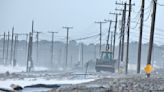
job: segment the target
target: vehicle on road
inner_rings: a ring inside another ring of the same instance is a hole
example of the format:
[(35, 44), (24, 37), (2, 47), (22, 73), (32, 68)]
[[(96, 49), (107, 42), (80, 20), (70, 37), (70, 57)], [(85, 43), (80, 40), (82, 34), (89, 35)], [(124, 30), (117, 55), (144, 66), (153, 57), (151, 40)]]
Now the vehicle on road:
[(96, 59), (96, 67), (95, 65), (96, 72), (105, 71), (111, 72), (114, 73), (116, 69), (116, 61), (117, 60), (113, 59), (113, 53), (110, 51), (102, 51), (101, 54), (100, 59)]

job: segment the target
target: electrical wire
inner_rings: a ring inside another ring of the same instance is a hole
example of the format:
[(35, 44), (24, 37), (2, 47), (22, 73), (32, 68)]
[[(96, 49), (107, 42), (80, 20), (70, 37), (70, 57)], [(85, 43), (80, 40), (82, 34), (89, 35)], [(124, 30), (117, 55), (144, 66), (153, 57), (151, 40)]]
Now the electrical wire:
[[(155, 30), (158, 30), (154, 32), (157, 34), (162, 35), (162, 33), (164, 37), (164, 32), (163, 34), (164, 30), (164, 29), (159, 28), (155, 27)], [(150, 26), (145, 24), (144, 27), (146, 28), (150, 28)], [(157, 33), (158, 32), (159, 32), (161, 33)], [(161, 31), (162, 31), (163, 32), (161, 32)]]
[(159, 3), (155, 0), (153, 0), (156, 4), (160, 6), (164, 6), (164, 4)]
[[(134, 10), (132, 10), (132, 12), (137, 13), (135, 17), (133, 18), (131, 19), (134, 20), (132, 19), (137, 19), (139, 16), (140, 18), (141, 8), (137, 11), (139, 12), (134, 12)], [(152, 7), (153, 3), (151, 0), (151, 2), (145, 9), (144, 7), (144, 11), (145, 11), (149, 9)], [(147, 11), (149, 12), (151, 10)], [(144, 13), (147, 14), (147, 13), (148, 12)]]
[(135, 26), (130, 29), (136, 29), (138, 25), (139, 23), (140, 25), (139, 21), (140, 23), (139, 19), (138, 17), (138, 19)]
[[(164, 43), (162, 40), (164, 39), (164, 38), (161, 38), (157, 36), (154, 38), (154, 42), (157, 43), (161, 43), (159, 44)], [(142, 39), (146, 41), (147, 43), (149, 40), (149, 38), (146, 38), (150, 35), (144, 34), (143, 35)], [(135, 39), (138, 39), (139, 37), (139, 35), (135, 35), (134, 34), (133, 38), (136, 37)], [(129, 33), (135, 33), (136, 34), (136, 31), (132, 31)]]
[[(149, 17), (150, 18), (152, 10), (152, 8), (150, 8), (148, 16), (144, 19), (144, 21), (148, 21)], [(153, 2), (151, 2), (150, 7), (154, 6), (153, 5)]]
[(99, 36), (101, 34), (97, 34), (95, 35), (89, 36), (81, 38), (76, 39), (72, 39), (76, 41), (89, 39), (92, 38)]
[[(152, 8), (151, 8), (153, 4), (151, 0), (149, 7), (148, 5), (147, 9), (149, 9), (149, 11), (145, 13), (145, 14), (149, 13), (147, 17), (146, 18), (145, 20), (144, 18), (144, 22), (148, 21), (148, 20), (150, 17), (152, 10)], [(140, 21), (139, 20), (140, 16), (138, 15), (139, 16), (137, 22), (136, 20), (136, 25), (132, 28), (130, 29), (136, 29), (137, 27), (140, 23), (139, 24)], [(140, 10), (141, 10), (141, 9), (140, 8)], [(140, 13), (139, 12), (139, 14), (140, 14)]]

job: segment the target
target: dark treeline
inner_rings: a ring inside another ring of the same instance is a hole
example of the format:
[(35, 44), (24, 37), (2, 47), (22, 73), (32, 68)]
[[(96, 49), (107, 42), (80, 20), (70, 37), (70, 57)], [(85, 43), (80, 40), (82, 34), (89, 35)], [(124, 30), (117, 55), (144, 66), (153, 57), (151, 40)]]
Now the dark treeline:
[[(94, 62), (99, 56), (99, 44), (88, 44), (79, 43), (75, 41), (69, 41), (68, 50), (68, 65), (69, 67), (73, 67), (78, 65), (81, 66), (83, 60), (84, 66), (86, 63), (87, 62), (92, 60)], [(51, 65), (51, 41), (44, 40), (40, 40), (42, 41), (39, 41), (38, 50), (38, 62), (36, 62), (37, 57), (36, 42), (33, 43), (33, 60), (35, 68), (37, 66), (50, 67)], [(64, 67), (66, 62), (65, 63), (66, 59), (65, 60), (66, 55), (65, 50), (66, 52), (66, 44), (63, 42), (59, 41), (55, 41), (54, 44), (53, 64), (54, 67)], [(17, 64), (20, 65), (26, 66), (27, 58), (27, 52), (26, 41), (24, 40), (20, 40), (22, 41), (18, 41), (17, 46), (16, 53), (15, 57), (16, 57)], [(152, 60), (152, 62), (155, 61), (158, 66), (163, 67), (164, 65), (163, 59), (164, 51), (163, 53), (164, 46), (162, 46), (154, 45)], [(130, 43), (129, 54), (129, 60), (130, 64), (136, 64), (137, 62), (137, 53), (138, 43), (136, 42), (132, 42)], [(143, 44), (142, 55), (142, 59), (141, 61), (144, 66), (146, 65), (147, 53), (148, 48), (148, 44)], [(0, 64), (2, 64), (4, 63), (3, 56), (3, 39), (1, 39), (0, 42)], [(5, 60), (6, 64), (10, 64), (10, 45), (11, 43), (9, 42), (8, 58), (6, 55), (7, 53), (7, 48), (5, 45)], [(115, 58), (116, 60), (117, 58), (118, 52), (118, 48), (116, 45)], [(101, 47), (105, 50), (105, 44)], [(82, 46), (83, 47), (83, 51), (82, 50)], [(82, 51), (83, 53), (83, 55), (82, 56)], [(81, 45), (83, 44), (83, 46)], [(126, 49), (125, 47), (124, 49)], [(126, 43), (125, 44), (126, 46)]]

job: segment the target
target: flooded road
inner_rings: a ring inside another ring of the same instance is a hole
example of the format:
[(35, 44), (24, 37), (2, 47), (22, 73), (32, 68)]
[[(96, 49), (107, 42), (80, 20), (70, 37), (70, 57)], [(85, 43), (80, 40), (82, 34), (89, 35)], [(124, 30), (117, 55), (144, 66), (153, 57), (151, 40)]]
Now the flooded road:
[(50, 90), (52, 88), (25, 88), (21, 91), (24, 92), (44, 92)]

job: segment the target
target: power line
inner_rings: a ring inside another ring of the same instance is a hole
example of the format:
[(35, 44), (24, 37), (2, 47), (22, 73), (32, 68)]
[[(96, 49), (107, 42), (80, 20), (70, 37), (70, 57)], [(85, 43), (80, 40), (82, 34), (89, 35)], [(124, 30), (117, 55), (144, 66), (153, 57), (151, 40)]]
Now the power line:
[[(149, 19), (152, 11), (152, 8), (151, 8), (153, 4), (153, 2), (150, 3), (149, 7), (146, 8), (150, 8), (149, 12), (143, 14), (146, 14), (149, 13), (148, 16), (145, 19), (144, 21), (146, 22)], [(140, 17), (138, 17), (137, 21), (136, 21), (136, 25), (132, 28), (131, 29), (134, 29), (137, 28), (138, 24), (141, 24), (139, 23)], [(141, 7), (140, 9), (142, 9)], [(141, 14), (139, 13), (139, 14)], [(145, 9), (144, 10), (145, 10)], [(139, 16), (139, 15), (138, 16)]]
[[(155, 28), (155, 29), (160, 31), (164, 31), (164, 29), (163, 29), (156, 27)], [(151, 27), (149, 25), (145, 25), (145, 27)]]
[[(99, 37), (100, 34), (96, 34), (94, 35), (88, 36), (75, 39), (71, 39), (77, 41), (85, 40), (97, 37)], [(104, 36), (106, 33), (107, 32), (102, 32), (102, 36)], [(105, 37), (105, 39), (106, 39), (106, 38)]]
[[(160, 31), (164, 31), (164, 29), (159, 28), (155, 27), (155, 30), (159, 30), (155, 32), (155, 35), (160, 36), (164, 37), (162, 36), (164, 36), (163, 32), (161, 32)], [(150, 28), (150, 26), (146, 25), (145, 23), (144, 26), (146, 28)], [(135, 28), (130, 28), (134, 30), (137, 26), (133, 27)], [(159, 32), (160, 32), (161, 33), (157, 33)], [(138, 24), (139, 24), (139, 23), (138, 22)]]
[(164, 4), (159, 3), (155, 0), (153, 0), (156, 4), (160, 6), (164, 6)]
[[(155, 34), (155, 38), (154, 39), (155, 43), (161, 43), (159, 44), (164, 43), (163, 40), (164, 38), (160, 37), (156, 35)], [(143, 34), (143, 40), (146, 40), (148, 43), (149, 39), (148, 36), (150, 35), (146, 34)], [(135, 37), (136, 40), (139, 36), (138, 35), (134, 35), (133, 38)], [(138, 33), (135, 31), (131, 31), (131, 33), (136, 33), (134, 34)]]
[[(149, 12), (147, 13), (149, 13), (147, 17), (146, 17), (144, 21), (147, 21), (150, 17), (152, 10), (152, 8), (150, 8)], [(153, 5), (153, 2), (151, 2), (150, 7), (154, 6)]]
[(76, 39), (72, 39), (76, 41), (89, 39), (91, 38), (98, 37), (100, 35), (98, 34), (94, 35), (81, 38)]
[(130, 29), (136, 29), (138, 25), (139, 23), (140, 25), (139, 21), (139, 17), (137, 20), (137, 22), (133, 22), (131, 23), (136, 23), (136, 25)]
[[(137, 11), (139, 12), (134, 12), (134, 10), (131, 12), (137, 13), (135, 17), (131, 19), (138, 19), (136, 18), (140, 17), (140, 13), (142, 8), (141, 8)], [(144, 8), (144, 12), (145, 11), (151, 8), (152, 6), (152, 1), (151, 1), (148, 7)], [(150, 9), (148, 12), (149, 14)], [(144, 13), (147, 14), (147, 12)]]
[[(162, 35), (163, 34), (164, 36), (163, 30), (164, 32), (164, 29), (163, 29), (156, 27), (155, 26), (155, 30), (159, 30), (155, 32), (155, 34)], [(144, 25), (145, 28), (150, 28), (150, 26), (148, 25)], [(156, 32), (160, 32), (161, 33), (158, 33)], [(161, 31), (162, 31), (163, 32), (161, 32)]]
[[(164, 33), (163, 35), (161, 34), (162, 35), (158, 34), (158, 36), (155, 32), (155, 38), (159, 40), (163, 40), (164, 38)], [(133, 34), (135, 32), (135, 34), (139, 32), (136, 31), (131, 31)], [(147, 37), (148, 36), (150, 36), (146, 33), (144, 34), (143, 35)]]

